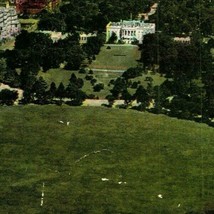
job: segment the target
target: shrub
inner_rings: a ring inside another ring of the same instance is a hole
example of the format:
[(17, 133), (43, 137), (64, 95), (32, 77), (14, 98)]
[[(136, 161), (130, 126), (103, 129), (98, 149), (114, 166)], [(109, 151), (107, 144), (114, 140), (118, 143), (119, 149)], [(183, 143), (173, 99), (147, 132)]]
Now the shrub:
[(85, 78), (87, 80), (92, 80), (93, 78), (93, 76), (91, 75), (86, 75)]
[(131, 88), (136, 89), (138, 86), (138, 81), (137, 83), (136, 81), (132, 83)]
[(104, 89), (104, 84), (103, 83), (100, 83), (96, 84), (93, 88), (93, 90), (96, 92), (102, 91), (100, 90)]
[(87, 71), (83, 68), (82, 67), (79, 71), (79, 73), (85, 74), (86, 72)]
[(90, 94), (86, 96), (88, 97), (86, 98), (91, 99), (95, 99), (97, 97), (93, 94)]
[(90, 69), (88, 73), (89, 74), (93, 74), (94, 73), (93, 70)]
[(97, 81), (98, 80), (94, 78), (89, 82), (94, 86), (94, 85)]

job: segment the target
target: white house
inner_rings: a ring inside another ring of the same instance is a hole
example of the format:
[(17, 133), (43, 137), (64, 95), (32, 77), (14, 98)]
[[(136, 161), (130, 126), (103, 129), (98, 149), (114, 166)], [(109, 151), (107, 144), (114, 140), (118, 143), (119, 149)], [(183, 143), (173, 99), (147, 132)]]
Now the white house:
[(152, 34), (155, 33), (155, 24), (153, 23), (145, 23), (144, 21), (136, 20), (132, 20), (128, 21), (124, 20), (119, 21), (121, 22), (110, 22), (106, 27), (106, 43), (114, 32), (117, 36), (117, 40), (119, 41), (120, 40), (128, 44), (133, 42), (134, 41), (138, 41), (140, 45), (141, 44), (142, 44), (144, 36), (144, 35), (148, 34)]

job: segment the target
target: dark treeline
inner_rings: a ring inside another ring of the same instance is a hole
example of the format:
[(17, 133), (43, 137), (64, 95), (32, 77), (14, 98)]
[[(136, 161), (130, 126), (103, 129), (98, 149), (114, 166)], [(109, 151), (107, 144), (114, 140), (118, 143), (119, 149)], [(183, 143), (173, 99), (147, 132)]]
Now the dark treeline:
[(157, 31), (163, 31), (168, 34), (172, 34), (181, 35), (184, 33), (186, 34), (190, 34), (194, 32), (198, 32), (205, 36), (213, 34), (214, 26), (214, 11), (213, 2), (209, 0), (202, 1), (200, 0), (174, 0), (170, 1), (164, 0), (160, 0), (158, 8), (157, 13), (153, 15), (152, 19), (157, 23)]
[(104, 31), (107, 23), (111, 21), (118, 21), (122, 19), (130, 19), (130, 17), (135, 18), (138, 13), (142, 13), (144, 11), (148, 11), (150, 7), (155, 1), (151, 0), (126, 0), (122, 1), (118, 0), (111, 1), (113, 0), (87, 0), (89, 1), (82, 0), (78, 1), (70, 0), (70, 1), (61, 5), (58, 11), (54, 13), (44, 12), (40, 15), (40, 21), (38, 27), (42, 30), (51, 30), (60, 31), (73, 32), (77, 30), (92, 31)]

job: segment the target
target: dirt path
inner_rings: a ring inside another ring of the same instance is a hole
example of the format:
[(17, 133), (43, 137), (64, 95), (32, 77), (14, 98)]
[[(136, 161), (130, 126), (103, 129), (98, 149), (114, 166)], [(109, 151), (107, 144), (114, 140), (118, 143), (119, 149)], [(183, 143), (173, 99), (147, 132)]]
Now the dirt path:
[[(97, 106), (108, 105), (108, 100), (106, 99), (97, 99), (99, 100), (93, 99), (87, 99), (83, 102), (83, 106)], [(115, 100), (114, 103), (113, 107), (120, 105), (123, 105), (124, 104), (124, 100)], [(136, 106), (138, 105), (136, 101), (133, 101), (132, 104), (132, 106)]]

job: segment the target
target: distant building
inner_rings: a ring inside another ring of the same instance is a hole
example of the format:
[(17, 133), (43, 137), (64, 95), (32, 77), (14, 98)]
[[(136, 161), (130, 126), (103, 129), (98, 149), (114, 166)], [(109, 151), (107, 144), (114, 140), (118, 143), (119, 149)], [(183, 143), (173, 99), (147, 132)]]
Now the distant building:
[(0, 41), (4, 39), (10, 38), (17, 35), (20, 32), (21, 28), (17, 15), (16, 10), (17, 9), (13, 6), (9, 6), (8, 4), (5, 6), (1, 6), (0, 9)]
[(174, 40), (176, 42), (184, 43), (189, 44), (191, 42), (191, 38), (189, 36), (187, 37), (174, 37), (173, 41)]
[(146, 34), (151, 34), (155, 33), (155, 24), (153, 23), (146, 23), (143, 21), (138, 20), (134, 20), (128, 21), (122, 20), (119, 22), (110, 22), (106, 27), (106, 43), (114, 32), (117, 36), (117, 40), (119, 41), (120, 40), (124, 42), (129, 44), (135, 41), (138, 41), (140, 45), (141, 44), (143, 43), (143, 39)]
[(22, 14), (37, 14), (41, 12), (41, 11), (45, 9), (49, 10), (53, 10), (60, 2), (60, 0), (15, 0), (16, 7), (17, 13)]
[(79, 34), (80, 38), (80, 42), (79, 40), (80, 44), (84, 44), (87, 43), (88, 38), (92, 37), (96, 37), (97, 35), (97, 33), (87, 33), (89, 34), (85, 33), (81, 33)]
[(37, 32), (43, 33), (49, 35), (51, 39), (53, 42), (54, 43), (61, 39), (61, 40), (65, 39), (68, 35), (66, 32), (66, 34), (62, 34), (62, 32), (48, 31), (39, 31)]

